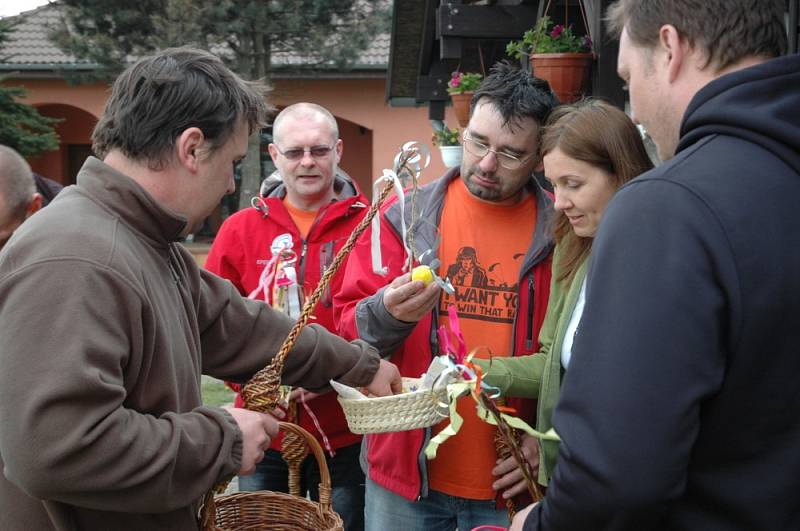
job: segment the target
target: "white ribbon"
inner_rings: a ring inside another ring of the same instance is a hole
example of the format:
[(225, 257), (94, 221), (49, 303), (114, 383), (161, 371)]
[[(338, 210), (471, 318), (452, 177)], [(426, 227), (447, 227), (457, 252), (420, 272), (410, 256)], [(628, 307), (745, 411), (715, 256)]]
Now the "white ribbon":
[(292, 283), (287, 288), (285, 305), (286, 303), (286, 312), (292, 319), (296, 319), (300, 316), (301, 308), (300, 291), (297, 279), (296, 269), (292, 266), (288, 266), (283, 269), (286, 276)]
[[(402, 185), (396, 173), (392, 170), (384, 169), (381, 177), (376, 180), (373, 186), (373, 205), (376, 204), (384, 187), (383, 182), (393, 182), (394, 192), (398, 197), (400, 211), (401, 225), (401, 236), (403, 247), (407, 257), (411, 254), (406, 242), (406, 228), (404, 212), (404, 194)], [(371, 250), (373, 273), (383, 276), (387, 276), (388, 268), (383, 265), (381, 252), (380, 229), (380, 214), (373, 217), (371, 224)], [(404, 264), (403, 271), (408, 268)]]

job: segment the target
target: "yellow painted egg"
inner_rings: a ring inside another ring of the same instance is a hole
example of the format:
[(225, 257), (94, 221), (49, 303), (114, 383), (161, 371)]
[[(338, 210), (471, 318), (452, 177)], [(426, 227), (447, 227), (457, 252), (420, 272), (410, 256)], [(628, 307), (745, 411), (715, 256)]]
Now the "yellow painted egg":
[(434, 279), (432, 271), (430, 267), (426, 265), (422, 265), (415, 267), (412, 271), (411, 277), (412, 281), (422, 281), (426, 286), (430, 284)]

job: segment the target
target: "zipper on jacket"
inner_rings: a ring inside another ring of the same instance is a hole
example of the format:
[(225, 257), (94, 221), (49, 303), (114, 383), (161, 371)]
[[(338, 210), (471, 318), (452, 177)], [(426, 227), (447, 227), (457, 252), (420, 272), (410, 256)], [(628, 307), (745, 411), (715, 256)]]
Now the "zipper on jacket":
[(426, 428), (422, 428), (423, 432), (423, 437), (422, 444), (417, 453), (417, 462), (419, 471), (420, 483), (420, 491), (415, 501), (419, 501), (423, 498), (428, 496), (429, 492), (429, 482), (427, 464), (426, 458), (424, 454), (424, 449), (430, 441), (432, 432), (431, 427)]
[(533, 348), (533, 327), (534, 305), (534, 275), (532, 272), (528, 279), (528, 309), (526, 321), (526, 350), (530, 352)]
[(302, 243), (301, 252), (299, 258), (299, 271), (298, 284), (301, 289), (304, 284), (305, 272), (305, 257), (307, 250), (308, 246), (307, 241), (303, 238)]

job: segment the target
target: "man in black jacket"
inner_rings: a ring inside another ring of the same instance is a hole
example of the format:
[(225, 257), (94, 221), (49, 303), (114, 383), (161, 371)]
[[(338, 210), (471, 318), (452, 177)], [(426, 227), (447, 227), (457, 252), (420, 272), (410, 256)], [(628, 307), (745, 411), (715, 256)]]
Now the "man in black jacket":
[(785, 50), (784, 1), (710, 0), (619, 0), (608, 11), (612, 29), (621, 35), (618, 72), (629, 85), (632, 113), (653, 137), (664, 164), (627, 185), (612, 199), (595, 240), (587, 284), (587, 301), (553, 424), (562, 439), (555, 473), (544, 502), (520, 512), (511, 529), (546, 530), (777, 530), (800, 529), (800, 390), (800, 248), (795, 241), (800, 231), (800, 90), (800, 56), (779, 57)]

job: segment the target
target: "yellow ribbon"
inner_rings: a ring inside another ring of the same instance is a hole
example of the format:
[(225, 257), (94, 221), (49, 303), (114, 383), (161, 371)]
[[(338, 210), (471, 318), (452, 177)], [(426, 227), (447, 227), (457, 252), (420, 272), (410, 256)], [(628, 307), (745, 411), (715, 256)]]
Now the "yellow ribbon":
[[(449, 405), (449, 415), (450, 423), (444, 429), (431, 439), (425, 449), (426, 458), (430, 460), (436, 457), (439, 446), (458, 432), (463, 424), (463, 418), (457, 413), (457, 402), (460, 397), (466, 394), (471, 394), (476, 400), (477, 415), (483, 421), (493, 425), (497, 424), (490, 412), (476, 399), (477, 393), (470, 393), (472, 387), (476, 385), (477, 379), (449, 384), (445, 387)], [(512, 427), (523, 431), (539, 439), (559, 442), (560, 438), (552, 427), (546, 432), (541, 432), (534, 429), (521, 419), (501, 412), (500, 416)], [(477, 349), (474, 349), (466, 358), (467, 364), (471, 360)]]

